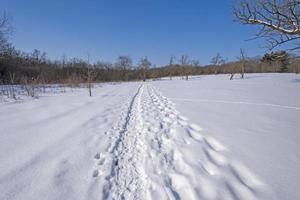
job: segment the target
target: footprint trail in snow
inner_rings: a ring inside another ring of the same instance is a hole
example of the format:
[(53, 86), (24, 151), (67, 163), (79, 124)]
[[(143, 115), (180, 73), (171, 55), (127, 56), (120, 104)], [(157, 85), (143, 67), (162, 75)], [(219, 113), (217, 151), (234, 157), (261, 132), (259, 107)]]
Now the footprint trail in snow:
[(229, 150), (221, 143), (203, 131), (198, 125), (191, 123), (175, 109), (175, 105), (167, 98), (162, 95), (150, 82), (141, 85), (132, 99), (126, 105), (121, 113), (120, 119), (112, 129), (106, 134), (111, 138), (105, 152), (97, 153), (94, 158), (97, 165), (93, 175), (94, 179), (107, 170), (103, 192), (104, 199), (186, 199), (190, 200), (199, 199), (274, 199), (270, 189), (242, 163), (234, 159)]

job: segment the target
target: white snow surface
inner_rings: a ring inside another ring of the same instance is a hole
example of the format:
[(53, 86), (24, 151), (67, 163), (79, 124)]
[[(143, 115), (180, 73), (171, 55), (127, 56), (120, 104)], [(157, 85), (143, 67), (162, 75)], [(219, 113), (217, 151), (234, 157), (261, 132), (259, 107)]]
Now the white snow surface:
[(106, 84), (93, 90), (93, 97), (89, 97), (86, 90), (53, 95), (49, 94), (33, 100), (27, 99), (21, 102), (0, 104), (0, 199), (8, 200), (13, 199), (70, 199), (74, 200), (93, 199), (205, 199), (297, 199), (300, 195), (298, 188), (300, 184), (300, 77), (293, 74), (247, 74), (244, 80), (237, 79), (230, 81), (228, 75), (196, 76), (187, 81), (179, 79), (115, 84)]

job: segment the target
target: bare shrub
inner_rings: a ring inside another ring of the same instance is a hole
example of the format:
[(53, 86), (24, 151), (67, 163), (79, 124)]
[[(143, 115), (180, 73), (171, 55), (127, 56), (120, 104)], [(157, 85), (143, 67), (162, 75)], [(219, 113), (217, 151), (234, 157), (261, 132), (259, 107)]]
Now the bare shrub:
[(36, 92), (36, 88), (38, 84), (38, 78), (34, 78), (28, 79), (27, 77), (23, 77), (21, 83), (22, 81), (22, 84), (28, 96), (36, 98), (38, 97)]

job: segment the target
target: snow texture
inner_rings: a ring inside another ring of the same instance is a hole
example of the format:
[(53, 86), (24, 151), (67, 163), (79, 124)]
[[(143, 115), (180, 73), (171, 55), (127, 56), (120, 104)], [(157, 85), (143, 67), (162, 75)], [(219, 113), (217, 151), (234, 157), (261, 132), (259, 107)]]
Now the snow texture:
[(18, 103), (0, 103), (0, 199), (150, 199), (274, 199), (296, 199), (300, 194), (296, 189), (299, 184), (300, 152), (298, 147), (299, 137), (300, 105), (299, 84), (293, 75), (253, 74), (246, 79), (229, 81), (227, 76), (207, 76), (193, 77), (188, 81), (179, 80), (127, 83), (97, 87), (92, 98), (84, 91), (43, 97)]

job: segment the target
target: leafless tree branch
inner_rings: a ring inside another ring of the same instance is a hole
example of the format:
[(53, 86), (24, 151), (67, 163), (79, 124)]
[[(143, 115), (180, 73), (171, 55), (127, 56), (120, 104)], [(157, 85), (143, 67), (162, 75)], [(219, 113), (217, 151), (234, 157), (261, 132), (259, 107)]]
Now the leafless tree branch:
[[(255, 38), (266, 38), (268, 44), (268, 48), (271, 50), (283, 44), (297, 40), (300, 38), (300, 0), (241, 0), (234, 8), (234, 13), (236, 20), (243, 24), (256, 25), (261, 27)], [(293, 50), (299, 49), (298, 47), (294, 47), (290, 49)]]

